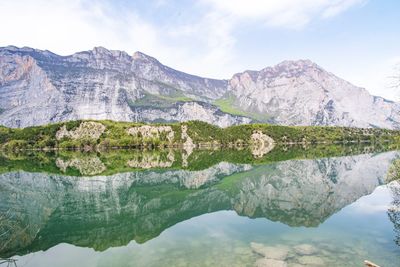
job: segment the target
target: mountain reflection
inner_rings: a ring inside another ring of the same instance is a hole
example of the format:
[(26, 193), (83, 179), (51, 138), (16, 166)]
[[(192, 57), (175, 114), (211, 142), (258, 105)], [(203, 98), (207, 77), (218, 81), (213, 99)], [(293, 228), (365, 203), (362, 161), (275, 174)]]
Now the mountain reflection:
[[(252, 218), (264, 218), (293, 226), (316, 227), (333, 214), (363, 196), (370, 193), (379, 185), (385, 182), (386, 173), (392, 161), (398, 156), (397, 152), (391, 152), (323, 158), (311, 157), (306, 153), (301, 157), (291, 152), (290, 160), (286, 160), (282, 153), (275, 155), (276, 160), (268, 159), (254, 161), (243, 159), (235, 161), (235, 155), (221, 151), (193, 153), (186, 168), (179, 165), (182, 156), (173, 150), (164, 152), (138, 154), (122, 153), (111, 156), (103, 154), (80, 155), (74, 159), (73, 155), (35, 155), (36, 163), (27, 161), (25, 156), (6, 157), (3, 161), (3, 170), (0, 176), (0, 232), (0, 256), (5, 257), (46, 249), (63, 242), (102, 251), (110, 247), (123, 246), (133, 240), (142, 243), (158, 236), (161, 232), (177, 223), (199, 215), (221, 210), (234, 210), (240, 215)], [(29, 166), (34, 168), (31, 173), (27, 171)], [(80, 177), (85, 174), (90, 177)]]

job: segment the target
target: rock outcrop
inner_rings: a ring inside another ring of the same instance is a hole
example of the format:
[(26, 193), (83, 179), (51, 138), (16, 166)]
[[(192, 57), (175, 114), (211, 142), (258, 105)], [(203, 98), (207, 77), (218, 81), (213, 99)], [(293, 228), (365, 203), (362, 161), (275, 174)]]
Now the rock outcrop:
[(96, 122), (82, 122), (76, 129), (72, 130), (67, 130), (66, 126), (65, 125), (60, 128), (56, 133), (56, 138), (57, 140), (61, 140), (62, 138), (77, 139), (92, 139), (96, 140), (99, 139), (102, 134), (105, 130), (106, 128), (103, 124)]
[(162, 135), (165, 135), (165, 137), (171, 145), (174, 141), (174, 136), (175, 134), (171, 126), (158, 126), (142, 125), (144, 126), (132, 127), (127, 130), (128, 134), (132, 135), (137, 138), (150, 139), (160, 139)]

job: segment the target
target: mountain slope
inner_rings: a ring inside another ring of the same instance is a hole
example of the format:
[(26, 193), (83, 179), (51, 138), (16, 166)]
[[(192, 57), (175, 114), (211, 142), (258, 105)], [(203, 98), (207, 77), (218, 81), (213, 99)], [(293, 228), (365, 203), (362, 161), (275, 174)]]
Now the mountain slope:
[(324, 70), (314, 63), (308, 60), (300, 60), (298, 61), (285, 61), (273, 67), (269, 67), (259, 71), (248, 71), (234, 75), (229, 84), (228, 91), (224, 98), (231, 100), (231, 105), (240, 110), (253, 114), (258, 114), (262, 119), (276, 124), (293, 125), (333, 125), (337, 126), (400, 128), (400, 104), (379, 97), (371, 96), (365, 89), (357, 87)]
[(120, 121), (171, 122), (177, 121), (202, 120), (222, 127), (254, 121), (268, 122), (285, 125), (334, 125), (360, 127), (400, 128), (400, 105), (382, 98), (372, 96), (364, 89), (354, 86), (326, 71), (317, 65), (307, 60), (289, 61), (258, 71), (247, 71), (236, 74), (229, 80), (220, 80), (203, 78), (175, 70), (163, 65), (155, 59), (137, 51), (131, 56), (122, 51), (111, 51), (101, 47), (67, 56), (60, 56), (47, 51), (9, 46), (0, 49), (0, 124), (12, 127), (23, 127), (79, 119), (108, 119)]
[(110, 51), (103, 48), (99, 48), (65, 57), (59, 56), (49, 52), (26, 48), (7, 47), (0, 49), (0, 106), (2, 110), (0, 117), (0, 124), (13, 127), (23, 127), (61, 121), (80, 119), (110, 119), (120, 121), (172, 121), (203, 120), (221, 126), (250, 122), (250, 119), (223, 113), (217, 108), (203, 100), (216, 98), (223, 94), (228, 82), (201, 78), (176, 71), (162, 65), (157, 61), (140, 53), (136, 53), (132, 57), (122, 51)]

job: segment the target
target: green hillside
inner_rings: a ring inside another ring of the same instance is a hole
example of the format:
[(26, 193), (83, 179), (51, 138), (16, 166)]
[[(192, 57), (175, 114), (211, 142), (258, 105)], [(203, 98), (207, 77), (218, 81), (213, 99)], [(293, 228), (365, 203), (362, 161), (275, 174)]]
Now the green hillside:
[(144, 124), (128, 122), (100, 121), (73, 121), (67, 122), (19, 129), (13, 128), (0, 127), (0, 147), (4, 150), (33, 149), (47, 149), (60, 148), (92, 150), (97, 149), (120, 148), (145, 148), (168, 147), (181, 147), (189, 140), (194, 146), (203, 147), (224, 147), (239, 148), (254, 144), (252, 136), (255, 133), (272, 138), (275, 144), (301, 144), (364, 143), (384, 143), (395, 144), (400, 143), (400, 132), (386, 129), (371, 129), (336, 127), (306, 126), (283, 126), (264, 124), (251, 124), (222, 128), (199, 121), (192, 121), (183, 123), (149, 124)]

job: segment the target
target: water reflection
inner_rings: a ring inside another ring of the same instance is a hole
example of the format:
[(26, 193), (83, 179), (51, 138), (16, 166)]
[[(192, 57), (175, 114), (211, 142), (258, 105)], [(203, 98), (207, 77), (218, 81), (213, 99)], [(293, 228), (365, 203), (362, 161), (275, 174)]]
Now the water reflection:
[[(224, 210), (233, 210), (239, 215), (251, 218), (264, 218), (294, 227), (317, 227), (335, 213), (365, 195), (371, 194), (377, 186), (384, 184), (387, 171), (392, 161), (399, 156), (397, 152), (392, 152), (323, 158), (285, 160), (289, 158), (310, 158), (317, 153), (280, 152), (265, 159), (248, 159), (229, 152), (213, 151), (193, 153), (185, 169), (177, 163), (181, 157), (178, 152), (164, 151), (155, 155), (122, 153), (111, 155), (50, 155), (18, 156), (11, 161), (9, 157), (1, 164), (9, 169), (0, 175), (1, 246), (0, 257), (10, 257), (48, 249), (62, 243), (91, 248), (97, 251), (104, 251), (111, 247), (127, 246), (133, 239), (138, 243), (143, 243), (156, 237), (165, 230), (176, 224), (203, 214)], [(398, 208), (396, 213), (388, 213), (398, 230)], [(34, 163), (25, 158), (42, 158)], [(132, 160), (135, 168), (141, 166), (140, 170), (132, 171)], [(27, 172), (27, 167), (33, 167), (36, 172)], [(91, 177), (79, 177), (86, 174)]]
[(254, 156), (251, 150), (244, 148), (240, 150), (219, 149), (209, 150), (193, 150), (189, 152), (186, 150), (174, 150), (170, 149), (154, 150), (115, 150), (92, 153), (86, 153), (75, 151), (24, 151), (14, 152), (0, 151), (0, 173), (4, 173), (19, 170), (24, 170), (30, 172), (42, 172), (72, 176), (85, 176), (108, 175), (125, 172), (149, 169), (174, 169), (203, 170), (222, 162), (257, 165), (264, 164), (292, 159), (311, 159), (327, 157), (333, 157), (390, 151), (394, 147), (386, 146), (381, 146), (377, 147), (362, 145), (338, 145), (320, 146), (277, 146), (271, 151), (263, 156)]
[(390, 207), (387, 212), (388, 216), (390, 220), (393, 224), (393, 227), (395, 235), (394, 242), (395, 240), (396, 244), (400, 246), (400, 181), (398, 180), (391, 183), (390, 183), (389, 187), (391, 191), (393, 199)]

